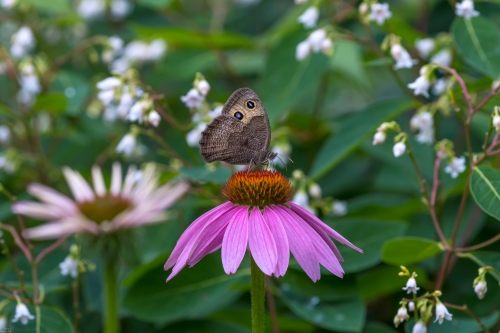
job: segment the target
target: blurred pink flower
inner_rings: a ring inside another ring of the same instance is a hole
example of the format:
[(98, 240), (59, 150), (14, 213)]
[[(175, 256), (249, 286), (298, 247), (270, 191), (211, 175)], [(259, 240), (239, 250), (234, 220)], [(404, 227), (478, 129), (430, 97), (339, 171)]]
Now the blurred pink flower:
[(344, 272), (340, 264), (343, 260), (336, 246), (330, 237), (362, 253), (362, 251), (312, 214), (300, 206), (290, 202), (293, 192), (289, 181), (280, 173), (273, 171), (242, 171), (233, 175), (223, 188), (222, 193), (229, 201), (207, 212), (194, 221), (181, 236), (164, 267), (164, 270), (173, 269), (167, 281), (173, 278), (186, 265), (193, 266), (206, 255), (222, 247), (222, 262), (226, 274), (235, 273), (239, 266), (248, 247), (258, 267), (267, 275), (284, 276), (288, 267), (290, 250), (299, 264), (313, 281), (320, 280), (320, 264), (337, 276), (342, 277)]
[(66, 167), (62, 170), (75, 200), (71, 199), (55, 190), (40, 184), (29, 184), (28, 192), (42, 201), (41, 203), (28, 201), (21, 201), (12, 206), (12, 212), (51, 222), (25, 230), (24, 236), (33, 239), (50, 239), (78, 233), (88, 233), (95, 234), (108, 233), (141, 225), (162, 221), (165, 217), (163, 211), (170, 206), (188, 190), (188, 185), (182, 182), (175, 184), (169, 183), (157, 188), (158, 177), (152, 164), (147, 166), (142, 177), (136, 178), (136, 167), (130, 167), (123, 183), (121, 164), (113, 163), (110, 191), (107, 191), (100, 167), (92, 167), (93, 189), (78, 172)]

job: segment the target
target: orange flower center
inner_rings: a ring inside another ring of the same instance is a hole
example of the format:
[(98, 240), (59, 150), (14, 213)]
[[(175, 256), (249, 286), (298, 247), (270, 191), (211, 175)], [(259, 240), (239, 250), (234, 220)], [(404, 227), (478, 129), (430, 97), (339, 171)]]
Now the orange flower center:
[(280, 173), (275, 171), (261, 170), (256, 170), (252, 171), (243, 171), (233, 174), (222, 189), (222, 194), (226, 199), (235, 204), (241, 205), (262, 207), (275, 204), (275, 205), (284, 204), (291, 200), (294, 192), (289, 180)]
[(111, 221), (122, 212), (131, 206), (130, 202), (124, 198), (112, 196), (108, 194), (108, 195), (101, 197), (96, 197), (95, 201), (90, 202), (86, 202), (78, 204), (78, 206), (82, 214), (92, 221), (93, 221), (99, 224), (105, 221)]

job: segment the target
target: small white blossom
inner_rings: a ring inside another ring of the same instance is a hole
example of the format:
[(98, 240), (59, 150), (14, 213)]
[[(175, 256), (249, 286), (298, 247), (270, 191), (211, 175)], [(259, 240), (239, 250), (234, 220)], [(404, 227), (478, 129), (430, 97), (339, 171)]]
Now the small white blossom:
[(297, 45), (296, 50), (296, 59), (299, 61), (301, 61), (310, 55), (311, 51), (311, 45), (309, 41), (307, 40), (305, 40)]
[(109, 44), (115, 53), (119, 52), (123, 49), (124, 43), (124, 42), (120, 37), (116, 36), (113, 36), (109, 38)]
[(417, 143), (418, 142), (424, 144), (430, 144), (434, 143), (435, 136), (435, 132), (434, 128), (428, 128), (430, 129), (420, 130), (420, 131), (416, 136)]
[(125, 119), (130, 111), (131, 107), (133, 106), (135, 102), (135, 98), (130, 93), (126, 92), (121, 95), (120, 101), (117, 108), (117, 114), (123, 119)]
[(148, 55), (147, 60), (150, 61), (154, 61), (158, 60), (163, 57), (167, 49), (167, 45), (163, 39), (154, 39), (149, 45), (147, 49)]
[(414, 64), (415, 64), (419, 61), (415, 59), (412, 59), (409, 53), (399, 44), (394, 44), (391, 48), (390, 52), (396, 63), (393, 67), (396, 70), (402, 68), (412, 68)]
[(493, 91), (497, 90), (500, 86), (500, 80), (495, 80), (492, 82), (491, 89)]
[(444, 78), (437, 79), (433, 86), (432, 91), (434, 95), (440, 95), (447, 89), (449, 84), (448, 80)]
[(126, 134), (121, 140), (117, 146), (116, 151), (118, 153), (122, 153), (126, 156), (130, 156), (136, 146), (136, 137), (131, 134)]
[(388, 19), (392, 16), (392, 14), (389, 9), (389, 4), (387, 3), (383, 3), (381, 4), (377, 3), (371, 5), (371, 12), (369, 16), (369, 20), (371, 21), (375, 21), (380, 25), (381, 25)]
[(34, 65), (28, 64), (22, 68), (20, 76), (19, 81), (21, 88), (18, 92), (17, 97), (18, 102), (22, 104), (28, 105), (32, 104), (36, 97), (41, 91), (41, 86), (35, 70)]
[(472, 0), (463, 0), (461, 3), (457, 2), (456, 4), (456, 8), (455, 12), (457, 16), (462, 16), (467, 19), (471, 19), (473, 17), (479, 16), (479, 12), (474, 9), (474, 4)]
[(205, 129), (207, 125), (206, 123), (200, 123), (186, 135), (186, 140), (189, 146), (193, 147), (197, 147), (201, 138), (201, 134)]
[(326, 55), (331, 55), (333, 52), (333, 43), (331, 39), (327, 38), (325, 38), (321, 43), (321, 48), (322, 52)]
[(292, 200), (292, 202), (304, 208), (310, 212), (314, 214), (315, 212), (313, 208), (309, 205), (309, 199), (305, 191), (301, 190), (300, 190), (298, 191), (297, 191)]
[(127, 115), (126, 119), (132, 122), (138, 121), (140, 125), (141, 124), (142, 124), (144, 114), (150, 106), (148, 101), (144, 100), (140, 100), (136, 102), (135, 102), (133, 106), (132, 106), (128, 115)]
[(460, 157), (453, 157), (450, 163), (450, 161), (449, 160), (448, 164), (445, 169), (445, 172), (450, 174), (452, 178), (457, 178), (459, 174), (465, 171), (466, 167), (465, 163), (466, 161), (464, 156)]
[(298, 22), (303, 24), (305, 28), (312, 28), (316, 26), (318, 18), (319, 18), (319, 12), (317, 8), (315, 7), (309, 7), (302, 15), (298, 17)]
[(0, 4), (2, 8), (6, 9), (10, 9), (15, 5), (16, 1), (17, 0), (1, 0), (1, 2)]
[(199, 81), (196, 87), (199, 92), (204, 96), (206, 96), (210, 90), (210, 84), (205, 80)]
[(132, 41), (126, 45), (123, 51), (123, 57), (128, 60), (134, 62), (143, 62), (148, 60), (149, 58), (149, 45), (142, 41)]
[(486, 281), (482, 280), (481, 280), (474, 286), (474, 290), (480, 300), (482, 300), (484, 297), (487, 291), (487, 286)]
[(326, 31), (323, 29), (317, 29), (310, 34), (308, 38), (309, 43), (311, 47), (314, 52), (318, 52), (321, 50), (323, 41), (326, 37)]
[(22, 26), (16, 33), (12, 35), (12, 43), (10, 51), (12, 56), (15, 58), (21, 58), (28, 54), (36, 45), (36, 40), (31, 29), (26, 26)]
[(312, 183), (308, 188), (309, 193), (311, 197), (318, 199), (320, 199), (322, 194), (322, 191), (320, 186), (316, 183)]
[(426, 59), (434, 49), (435, 47), (435, 43), (433, 39), (431, 38), (423, 38), (425, 39), (420, 39), (416, 40), (415, 45), (417, 50), (419, 54), (422, 58)]
[(375, 145), (381, 144), (385, 142), (386, 136), (387, 135), (383, 132), (377, 131), (374, 136), (372, 144)]
[(433, 128), (434, 122), (433, 116), (432, 113), (425, 111), (426, 112), (421, 112), (416, 114), (411, 118), (410, 122), (410, 126), (412, 130), (426, 130), (430, 128)]
[(120, 86), (121, 84), (121, 80), (115, 77), (109, 77), (105, 79), (100, 81), (96, 84), (96, 87), (100, 90), (112, 90)]
[(335, 216), (342, 216), (346, 215), (348, 211), (347, 207), (347, 203), (346, 201), (338, 200), (334, 200), (332, 206), (332, 214)]
[(431, 57), (430, 62), (435, 62), (444, 66), (450, 67), (452, 60), (452, 54), (450, 50), (449, 49), (445, 49), (440, 51), (433, 56)]
[(5, 125), (0, 125), (0, 143), (8, 143), (10, 139), (10, 132), (9, 128)]
[(158, 127), (159, 124), (161, 120), (161, 117), (157, 111), (153, 110), (154, 111), (149, 112), (148, 117), (148, 122), (154, 126), (154, 127)]
[(405, 287), (402, 288), (402, 289), (407, 291), (408, 294), (412, 293), (416, 294), (419, 289), (420, 289), (417, 285), (415, 278), (413, 276), (408, 279), (408, 280)]
[(74, 278), (78, 277), (79, 269), (79, 262), (70, 256), (67, 256), (64, 260), (64, 261), (59, 264), (59, 267), (63, 276), (69, 275)]
[(406, 149), (406, 145), (402, 142), (397, 142), (393, 147), (393, 153), (395, 157), (399, 157), (403, 155), (405, 153)]
[(421, 321), (419, 321), (413, 326), (412, 333), (427, 333), (427, 329), (426, 324)]
[(104, 91), (100, 91), (97, 95), (97, 98), (101, 101), (104, 106), (108, 106), (114, 101), (115, 97), (115, 91), (113, 90), (102, 90)]
[(408, 308), (410, 312), (411, 310), (411, 312), (415, 311), (415, 303), (412, 301), (411, 300), (408, 304)]
[(119, 74), (124, 74), (130, 69), (131, 65), (131, 61), (125, 57), (121, 57), (116, 59), (109, 65), (109, 68), (111, 72), (115, 72)]
[(126, 0), (115, 0), (111, 2), (110, 7), (110, 11), (111, 17), (115, 20), (120, 20), (127, 16), (129, 14), (130, 14), (133, 8), (132, 4), (128, 1)]
[(398, 319), (399, 317), (400, 322), (403, 322), (409, 318), (409, 316), (406, 307), (402, 306), (404, 307), (399, 308), (397, 313)]
[(408, 83), (408, 88), (414, 90), (414, 95), (422, 95), (426, 97), (430, 97), (428, 91), (430, 87), (430, 81), (424, 76), (419, 76), (415, 81), (409, 84)]
[(440, 302), (436, 304), (435, 310), (436, 314), (436, 318), (435, 322), (438, 321), (440, 325), (441, 324), (443, 323), (444, 319), (451, 321), (452, 319), (452, 314), (449, 313), (447, 308), (446, 307), (443, 303)]
[(29, 320), (36, 318), (32, 315), (31, 315), (26, 305), (22, 303), (18, 303), (16, 307), (16, 310), (15, 315), (12, 321), (13, 322), (15, 322), (20, 321), (23, 325), (27, 324)]
[(201, 107), (204, 100), (204, 97), (197, 91), (199, 90), (192, 88), (194, 89), (190, 89), (186, 95), (181, 97), (181, 101), (189, 108), (199, 108)]
[[(493, 118), (492, 123), (495, 128), (497, 132), (500, 132), (500, 117), (499, 115), (495, 115)], [(1, 143), (1, 139), (0, 141)]]
[(363, 3), (360, 4), (358, 10), (359, 10), (359, 14), (363, 16), (364, 15), (368, 12), (368, 8), (369, 9), (367, 4), (363, 2)]
[(89, 20), (97, 18), (103, 16), (106, 10), (106, 2), (102, 0), (83, 0), (78, 4), (77, 11), (79, 16), (85, 19)]
[(6, 330), (5, 330), (7, 327), (8, 322), (6, 317), (2, 316), (0, 316), (0, 332), (6, 332)]

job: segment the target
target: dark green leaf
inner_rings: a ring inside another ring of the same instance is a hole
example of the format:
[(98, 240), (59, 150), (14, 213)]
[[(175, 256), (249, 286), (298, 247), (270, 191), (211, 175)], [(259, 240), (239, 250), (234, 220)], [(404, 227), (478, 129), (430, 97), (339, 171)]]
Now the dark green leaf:
[(160, 9), (168, 7), (174, 1), (172, 0), (138, 0), (137, 3), (144, 6), (149, 7), (153, 9)]
[(476, 202), (485, 212), (499, 220), (500, 220), (500, 170), (495, 169), (487, 166), (481, 166), (479, 167), (475, 167), (471, 180), (471, 192)]
[[(478, 324), (476, 320), (469, 317), (459, 317), (455, 314), (452, 321), (445, 320), (441, 325), (435, 323), (431, 324), (429, 328), (428, 333), (476, 333), (484, 332)], [(480, 318), (483, 323), (487, 328), (491, 328), (497, 321), (499, 317), (499, 312), (495, 312), (487, 317), (482, 317)], [(412, 330), (414, 322), (413, 319), (405, 323), (405, 332), (410, 333)], [(453, 315), (456, 312), (452, 309), (449, 309)]]
[(52, 14), (66, 14), (71, 13), (72, 9), (68, 0), (53, 0), (49, 1), (43, 0), (23, 0), (23, 2), (31, 5), (40, 11), (45, 13)]
[[(17, 333), (32, 333), (36, 332), (43, 333), (70, 333), (74, 332), (72, 323), (66, 315), (60, 310), (56, 308), (45, 305), (41, 305), (39, 308), (39, 317), (34, 306), (28, 305), (29, 312), (36, 318), (33, 320), (29, 320), (28, 324), (24, 325), (20, 322), (10, 323), (11, 331)], [(9, 317), (13, 318), (15, 311), (15, 304), (11, 304), (8, 309), (10, 313)], [(37, 330), (37, 321), (40, 320), (40, 330)]]
[(168, 326), (153, 332), (156, 333), (169, 333), (173, 332), (178, 333), (190, 333), (194, 332), (215, 333), (225, 332), (244, 333), (251, 333), (250, 329), (231, 323), (219, 321), (209, 320), (205, 320), (199, 321), (195, 320), (193, 321), (189, 321), (179, 322)]
[(363, 110), (353, 115), (340, 123), (338, 132), (334, 133), (322, 146), (313, 164), (310, 174), (313, 179), (318, 179), (326, 173), (336, 165), (351, 152), (364, 142), (368, 138), (373, 136), (377, 127), (383, 122), (393, 119), (398, 115), (403, 112), (414, 106), (415, 102), (408, 98), (399, 98), (376, 102)]
[(452, 26), (452, 32), (455, 43), (460, 54), (468, 64), (484, 74), (494, 79), (500, 78), (500, 34), (496, 23), (482, 16), (468, 20), (458, 16)]
[(422, 238), (410, 237), (403, 237), (390, 240), (384, 244), (382, 251), (382, 258), (385, 263), (396, 265), (408, 265), (419, 262), (432, 257), (438, 254), (442, 251), (437, 242)]
[(50, 93), (48, 94), (43, 94), (38, 96), (35, 103), (33, 107), (35, 110), (44, 111), (49, 111), (55, 113), (63, 113), (66, 109), (66, 97), (61, 93)]
[(399, 332), (395, 329), (385, 324), (376, 322), (368, 322), (364, 328), (362, 333), (396, 333)]
[(229, 178), (231, 174), (231, 170), (228, 168), (221, 168), (221, 167), (211, 170), (206, 167), (195, 167), (191, 168), (183, 168), (180, 173), (194, 180), (205, 182), (209, 182), (219, 184), (224, 184)]

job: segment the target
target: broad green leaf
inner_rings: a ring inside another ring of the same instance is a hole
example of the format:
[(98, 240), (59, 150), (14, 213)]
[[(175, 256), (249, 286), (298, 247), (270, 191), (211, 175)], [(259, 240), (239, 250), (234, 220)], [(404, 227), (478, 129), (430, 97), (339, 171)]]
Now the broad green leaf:
[[(402, 270), (398, 267), (394, 266), (385, 266), (379, 267), (364, 273), (361, 273), (358, 277), (358, 288), (361, 295), (366, 302), (398, 291), (402, 291), (402, 287), (404, 287), (406, 283), (407, 277), (401, 277), (397, 274)], [(425, 285), (427, 282), (427, 274), (423, 269), (415, 267), (408, 267), (409, 270), (417, 272), (417, 281), (418, 285)]]
[(208, 33), (192, 31), (180, 28), (155, 28), (139, 26), (135, 26), (135, 30), (141, 37), (146, 38), (154, 37), (163, 39), (170, 44), (181, 47), (190, 47), (214, 49), (233, 49), (246, 48), (250, 49), (254, 47), (254, 41), (249, 37), (228, 32), (212, 33)]
[(190, 168), (184, 168), (181, 170), (181, 174), (191, 179), (204, 182), (209, 182), (219, 184), (224, 184), (228, 180), (231, 175), (231, 170), (228, 168), (223, 168), (219, 167), (213, 170), (211, 170), (206, 167), (194, 167)]
[[(500, 253), (491, 251), (473, 251), (475, 252), (464, 253), (464, 257), (468, 258), (475, 262), (478, 266), (482, 267), (487, 266), (491, 266), (498, 271), (500, 271)], [(491, 276), (500, 282), (500, 277), (496, 274), (490, 272)]]
[[(28, 305), (29, 312), (36, 318), (28, 321), (27, 325), (24, 325), (20, 322), (11, 322), (9, 325), (11, 332), (20, 333), (55, 333), (53, 332), (62, 333), (70, 333), (74, 332), (72, 323), (64, 312), (57, 308), (45, 305), (41, 305), (38, 313), (33, 305)], [(15, 311), (15, 305), (13, 302), (8, 308), (9, 314), (10, 312), (9, 318), (13, 318)], [(37, 321), (40, 320), (39, 326), (41, 330), (37, 330)]]
[(43, 94), (38, 96), (34, 105), (33, 109), (40, 111), (49, 111), (55, 113), (63, 113), (66, 109), (66, 97), (61, 93), (51, 93), (47, 94)]
[[(163, 271), (163, 262), (156, 266), (152, 267), (148, 265), (148, 271), (140, 274), (130, 286), (123, 300), (123, 305), (133, 316), (143, 320), (159, 323), (164, 323), (184, 319), (199, 319), (230, 304), (240, 296), (241, 292), (232, 289), (236, 284), (245, 281), (249, 275), (249, 269), (242, 265), (235, 275), (226, 275), (221, 264), (220, 251), (204, 258), (192, 268), (185, 267), (180, 273), (167, 283), (165, 281), (170, 272)], [(144, 270), (140, 265), (135, 270)]]
[(355, 79), (359, 85), (365, 87), (370, 84), (363, 66), (362, 47), (357, 43), (346, 41), (339, 41), (335, 46), (334, 55), (330, 59), (330, 63), (331, 69), (345, 74), (347, 77)]
[(72, 9), (70, 5), (70, 1), (66, 0), (49, 0), (51, 1), (43, 0), (22, 0), (23, 3), (26, 3), (31, 5), (41, 12), (52, 14), (66, 14), (71, 13)]
[(478, 167), (475, 167), (471, 180), (471, 192), (477, 204), (481, 207), (483, 211), (499, 220), (500, 220), (500, 170), (495, 169), (487, 166), (482, 166)]
[[(483, 331), (475, 319), (468, 317), (459, 317), (456, 315), (454, 310), (450, 309), (454, 315), (451, 321), (446, 320), (440, 325), (436, 323), (432, 323), (429, 327), (428, 333), (479, 333)], [(484, 325), (488, 328), (492, 328), (497, 321), (499, 317), (499, 312), (495, 311), (489, 316), (480, 318)], [(405, 325), (405, 332), (409, 333), (413, 331), (412, 330), (414, 323), (414, 319), (410, 319)]]
[(334, 133), (326, 141), (320, 149), (314, 162), (310, 174), (313, 179), (318, 179), (339, 163), (345, 157), (359, 146), (367, 139), (373, 136), (377, 128), (382, 122), (394, 119), (397, 116), (415, 105), (414, 101), (408, 98), (395, 98), (376, 102), (363, 110), (349, 117), (340, 123), (338, 131)]
[(149, 7), (156, 10), (165, 8), (169, 6), (174, 1), (172, 0), (138, 0), (137, 3), (144, 6)]
[(317, 297), (309, 298), (305, 298), (296, 294), (291, 291), (282, 291), (281, 298), (286, 305), (298, 316), (323, 328), (344, 332), (358, 332), (362, 329), (366, 314), (364, 304), (360, 299), (355, 299), (347, 302), (331, 303), (323, 302)]
[(500, 33), (497, 24), (483, 16), (480, 16), (469, 20), (461, 17), (457, 17), (451, 29), (455, 43), (459, 53), (468, 64), (484, 74), (494, 79), (500, 78)]
[(225, 332), (244, 333), (250, 333), (251, 330), (233, 323), (211, 320), (193, 320), (189, 321), (186, 321), (175, 323), (161, 329), (155, 331), (152, 333), (169, 333), (173, 332), (178, 333), (190, 333), (194, 332), (215, 333)]
[(74, 115), (83, 112), (83, 106), (90, 92), (90, 88), (88, 83), (88, 79), (79, 72), (60, 70), (56, 75), (51, 85), (51, 89), (62, 94), (66, 97), (66, 112), (70, 115)]
[(332, 224), (332, 227), (354, 244), (362, 249), (365, 252), (362, 254), (344, 245), (338, 247), (344, 259), (342, 266), (346, 273), (354, 273), (376, 265), (382, 261), (381, 252), (382, 248), (387, 241), (394, 238), (402, 236), (405, 232), (407, 228), (407, 224), (402, 222), (356, 219), (347, 219)]
[(408, 265), (419, 262), (432, 257), (438, 254), (442, 251), (437, 242), (422, 238), (410, 237), (404, 237), (402, 238), (392, 239), (385, 243), (382, 250), (382, 260), (389, 264), (398, 265)]

